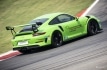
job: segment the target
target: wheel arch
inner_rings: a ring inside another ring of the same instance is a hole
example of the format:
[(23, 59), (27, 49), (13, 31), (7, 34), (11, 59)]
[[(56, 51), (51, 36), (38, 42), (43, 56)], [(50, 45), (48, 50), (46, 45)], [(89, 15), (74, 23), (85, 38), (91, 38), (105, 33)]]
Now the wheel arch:
[[(93, 35), (99, 33), (97, 32), (101, 31), (101, 27), (100, 20), (99, 21), (96, 17), (92, 16), (85, 16), (88, 18), (87, 23), (86, 29), (87, 27), (86, 31), (87, 29), (87, 34), (89, 35)], [(93, 32), (89, 30), (91, 29), (89, 28), (90, 24), (93, 25), (94, 23), (94, 27), (95, 27)]]
[(99, 30), (100, 30), (100, 26), (99, 21), (96, 17), (92, 16), (85, 16), (88, 18), (87, 25), (88, 28), (88, 24), (91, 22), (97, 24)]
[(99, 24), (100, 22), (100, 20), (93, 16), (85, 16), (89, 19), (87, 19), (86, 31), (89, 32), (87, 31), (89, 22), (97, 23), (99, 31), (101, 29), (101, 25)]
[(62, 41), (63, 39), (63, 35), (61, 31), (59, 30), (54, 30), (51, 35), (52, 38), (52, 35), (58, 32), (62, 35)]
[[(63, 36), (61, 32), (62, 31), (56, 30), (55, 29), (52, 33), (51, 38), (51, 46), (54, 47), (58, 47), (62, 45), (63, 41)], [(57, 39), (53, 37), (56, 37), (60, 40), (56, 41), (54, 40)], [(59, 35), (60, 33), (60, 37), (57, 37), (57, 35)], [(56, 44), (57, 41), (58, 44)]]

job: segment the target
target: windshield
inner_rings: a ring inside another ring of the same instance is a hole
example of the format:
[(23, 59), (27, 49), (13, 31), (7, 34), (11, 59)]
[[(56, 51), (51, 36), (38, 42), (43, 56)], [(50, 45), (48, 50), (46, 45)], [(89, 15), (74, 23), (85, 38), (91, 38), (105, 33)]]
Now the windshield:
[[(47, 21), (49, 19), (47, 18), (44, 18), (40, 19), (36, 19), (31, 21), (30, 24), (36, 24), (37, 28), (38, 27)], [(28, 25), (30, 26), (24, 26), (24, 28), (19, 32), (31, 31), (32, 31), (32, 25)], [(37, 22), (43, 23), (42, 24), (38, 24)]]

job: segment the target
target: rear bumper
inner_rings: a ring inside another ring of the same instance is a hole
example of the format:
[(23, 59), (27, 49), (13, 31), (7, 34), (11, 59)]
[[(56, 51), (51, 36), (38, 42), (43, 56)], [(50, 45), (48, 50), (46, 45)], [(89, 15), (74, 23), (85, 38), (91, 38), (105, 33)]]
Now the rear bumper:
[(26, 46), (13, 48), (13, 50), (26, 50), (35, 49), (41, 47), (38, 45), (34, 45), (30, 46)]

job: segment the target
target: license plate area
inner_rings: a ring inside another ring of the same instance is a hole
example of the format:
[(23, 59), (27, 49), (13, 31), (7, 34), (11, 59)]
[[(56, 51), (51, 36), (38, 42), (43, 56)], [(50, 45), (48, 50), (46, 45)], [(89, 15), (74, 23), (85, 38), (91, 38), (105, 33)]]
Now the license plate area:
[(20, 41), (19, 43), (18, 41), (18, 46), (21, 46), (29, 44), (28, 43), (28, 41)]

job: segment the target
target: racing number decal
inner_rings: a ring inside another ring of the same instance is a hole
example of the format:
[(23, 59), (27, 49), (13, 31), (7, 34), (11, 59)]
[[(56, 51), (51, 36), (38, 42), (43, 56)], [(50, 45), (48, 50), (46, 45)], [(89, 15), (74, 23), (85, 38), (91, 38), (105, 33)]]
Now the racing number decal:
[(81, 27), (81, 25), (76, 25), (78, 26), (69, 27), (71, 26), (66, 26), (66, 27), (69, 31), (70, 32), (76, 31), (77, 29)]

